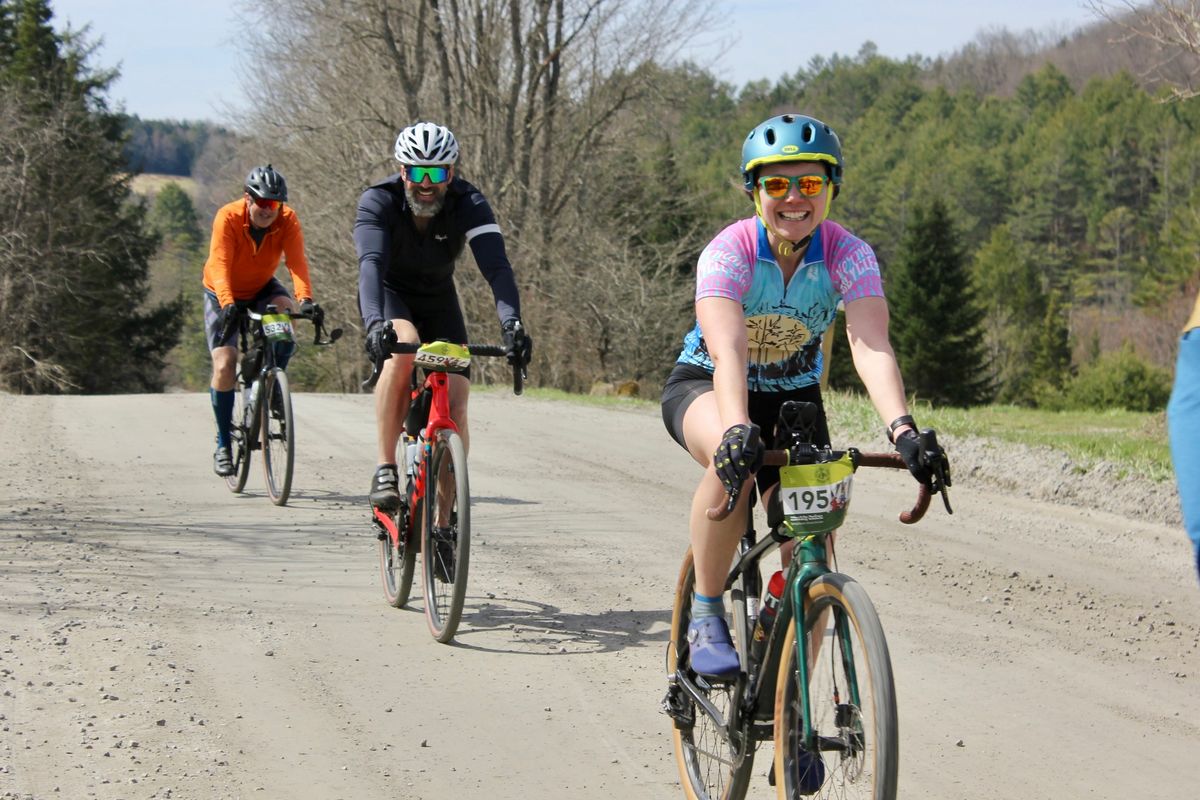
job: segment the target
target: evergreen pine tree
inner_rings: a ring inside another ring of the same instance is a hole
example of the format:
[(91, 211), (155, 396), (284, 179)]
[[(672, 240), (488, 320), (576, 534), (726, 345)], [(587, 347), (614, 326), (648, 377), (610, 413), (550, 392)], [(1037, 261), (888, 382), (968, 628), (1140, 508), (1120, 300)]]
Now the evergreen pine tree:
[(164, 300), (177, 298), (183, 309), (183, 315), (179, 321), (181, 332), (179, 343), (168, 355), (164, 375), (167, 385), (193, 391), (205, 388), (210, 381), (211, 363), (204, 331), (204, 303), (201, 287), (203, 266), (207, 251), (207, 244), (197, 218), (195, 207), (189, 195), (176, 182), (167, 182), (155, 197), (149, 213), (149, 223), (162, 238), (162, 243), (151, 263), (151, 282), (157, 295)]
[(177, 340), (178, 302), (148, 308), (148, 262), (157, 247), (157, 238), (145, 225), (145, 207), (131, 196), (122, 154), (122, 118), (108, 112), (103, 92), (114, 75), (94, 72), (85, 67), (88, 54), (74, 36), (58, 36), (50, 25), (51, 11), (47, 0), (0, 0), (0, 157), (0, 242), (5, 242), (3, 288), (0, 294), (0, 388), (23, 393), (74, 391), (91, 392), (152, 391), (161, 388), (162, 358)]
[(1037, 381), (1060, 389), (1071, 375), (1072, 353), (1067, 315), (1067, 311), (1063, 306), (1060, 293), (1056, 290), (1051, 292), (1048, 301), (1045, 317), (1039, 329), (1033, 348), (1033, 364)]
[(885, 277), (891, 314), (891, 340), (897, 355), (908, 392), (919, 399), (947, 405), (968, 406), (987, 400), (990, 388), (984, 374), (985, 362), (982, 328), (983, 311), (977, 306), (970, 284), (961, 245), (953, 229), (949, 213), (944, 203), (939, 199), (916, 209), (902, 239), (899, 257)]

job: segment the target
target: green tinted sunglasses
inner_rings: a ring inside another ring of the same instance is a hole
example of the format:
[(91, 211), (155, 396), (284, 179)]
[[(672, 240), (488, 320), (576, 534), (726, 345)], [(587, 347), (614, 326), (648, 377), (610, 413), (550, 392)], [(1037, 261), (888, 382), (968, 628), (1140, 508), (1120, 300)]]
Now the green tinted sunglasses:
[(443, 166), (425, 166), (409, 165), (404, 167), (407, 179), (413, 183), (422, 183), (427, 177), (432, 184), (438, 184), (446, 182), (449, 178), (449, 167)]

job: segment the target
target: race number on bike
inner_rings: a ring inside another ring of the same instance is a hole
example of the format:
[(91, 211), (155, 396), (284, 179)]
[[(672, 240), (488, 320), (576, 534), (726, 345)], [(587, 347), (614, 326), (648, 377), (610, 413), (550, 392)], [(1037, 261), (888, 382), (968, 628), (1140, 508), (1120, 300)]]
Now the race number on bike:
[(854, 466), (848, 453), (835, 461), (781, 467), (779, 492), (786, 523), (784, 529), (797, 536), (833, 531), (842, 525), (850, 498)]

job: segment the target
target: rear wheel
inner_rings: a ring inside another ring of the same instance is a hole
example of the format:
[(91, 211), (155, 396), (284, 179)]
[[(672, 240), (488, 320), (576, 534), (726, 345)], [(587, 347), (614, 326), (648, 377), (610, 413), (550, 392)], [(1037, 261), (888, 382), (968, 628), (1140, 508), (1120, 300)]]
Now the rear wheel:
[[(386, 601), (393, 607), (400, 608), (406, 604), (410, 596), (415, 568), (416, 553), (420, 539), (418, 532), (413, 530), (414, 525), (418, 525), (421, 519), (420, 512), (421, 506), (418, 501), (416, 508), (411, 511), (404, 505), (394, 514), (390, 516), (391, 524), (397, 526), (399, 543), (393, 543), (390, 535), (385, 529), (379, 542), (380, 565)], [(383, 513), (376, 509), (375, 515)]]
[[(677, 585), (667, 657), (668, 678), (675, 681), (670, 687), (667, 700), (674, 723), (672, 732), (675, 754), (684, 791), (689, 800), (738, 800), (745, 796), (753, 764), (755, 743), (744, 740), (737, 746), (738, 735), (729, 731), (729, 717), (737, 701), (737, 684), (730, 682), (708, 683), (689, 669), (687, 631), (690, 622), (694, 583), (693, 557), (690, 548), (683, 563)], [(686, 683), (705, 700), (701, 704), (685, 687)]]
[(235, 493), (240, 493), (247, 482), (250, 466), (253, 437), (245, 424), (250, 417), (245, 411), (249, 397), (248, 388), (239, 379), (234, 391), (235, 400), (232, 419), (230, 447), (234, 473), (225, 478), (228, 488)]
[(787, 630), (777, 681), (775, 716), (775, 778), (779, 800), (792, 800), (798, 796), (895, 800), (898, 769), (898, 726), (893, 679), (887, 644), (876, 611), (864, 589), (850, 577), (831, 573), (815, 580), (808, 589), (804, 627), (809, 636), (809, 695), (811, 723), (816, 739), (805, 743), (802, 702), (796, 658), (796, 627), (794, 619)]
[(264, 461), (264, 471), (269, 495), (274, 503), (281, 506), (286, 503), (290, 494), (294, 462), (294, 436), (293, 413), (287, 374), (282, 370), (277, 368), (268, 373), (260, 400), (262, 440)]
[(464, 604), (468, 575), (470, 540), (470, 502), (465, 449), (458, 432), (442, 429), (437, 434), (431, 453), (426, 476), (422, 546), (423, 579), (426, 604), (426, 616), (431, 633), (440, 642), (449, 642), (457, 630)]

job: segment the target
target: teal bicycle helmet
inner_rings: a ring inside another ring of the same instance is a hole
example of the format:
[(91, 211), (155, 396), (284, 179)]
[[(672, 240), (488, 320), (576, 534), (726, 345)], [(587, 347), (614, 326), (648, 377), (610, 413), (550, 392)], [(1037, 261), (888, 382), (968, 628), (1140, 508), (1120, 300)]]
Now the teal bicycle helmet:
[(841, 184), (844, 166), (840, 140), (834, 131), (825, 123), (809, 116), (790, 114), (783, 114), (764, 121), (751, 131), (743, 144), (741, 167), (745, 190), (751, 191), (754, 187), (754, 171), (759, 166), (770, 163), (816, 161), (829, 164), (830, 179), (836, 190)]

